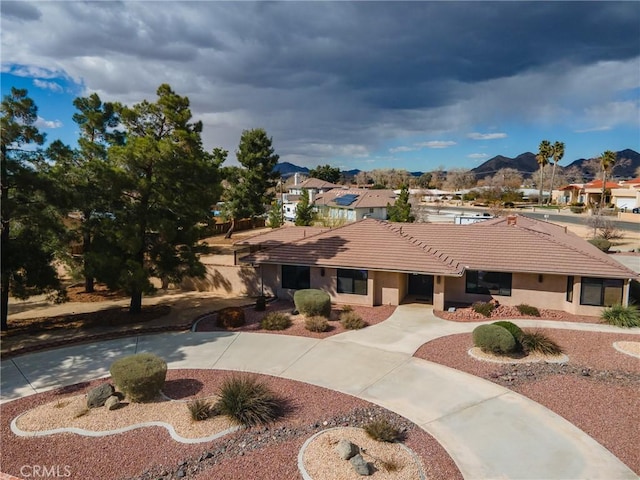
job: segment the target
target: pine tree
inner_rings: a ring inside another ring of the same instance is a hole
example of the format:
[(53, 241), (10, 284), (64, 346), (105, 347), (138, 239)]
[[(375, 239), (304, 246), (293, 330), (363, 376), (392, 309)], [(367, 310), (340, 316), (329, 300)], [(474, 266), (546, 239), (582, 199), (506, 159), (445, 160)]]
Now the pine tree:
[(387, 204), (387, 209), (389, 220), (393, 222), (411, 223), (415, 221), (415, 217), (411, 213), (411, 205), (409, 202), (409, 192), (407, 187), (403, 186), (399, 195), (394, 205)]
[(313, 206), (310, 202), (308, 190), (304, 189), (303, 188), (301, 197), (296, 207), (295, 226), (311, 226), (315, 219), (315, 214), (313, 208)]

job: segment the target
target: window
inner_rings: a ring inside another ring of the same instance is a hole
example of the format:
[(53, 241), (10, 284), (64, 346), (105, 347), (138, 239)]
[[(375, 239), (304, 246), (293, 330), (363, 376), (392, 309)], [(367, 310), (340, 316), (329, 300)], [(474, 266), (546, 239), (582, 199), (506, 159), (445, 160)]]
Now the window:
[(580, 305), (604, 306), (608, 307), (613, 305), (622, 303), (623, 293), (624, 281), (620, 279), (610, 279), (583, 277), (581, 286)]
[(503, 272), (471, 271), (467, 271), (466, 276), (466, 293), (499, 295), (506, 296), (511, 296), (512, 274)]
[(299, 290), (297, 289), (306, 289), (310, 288), (310, 266), (300, 266), (282, 265), (282, 288)]
[(572, 276), (568, 276), (567, 278), (566, 297), (566, 301), (572, 303), (573, 301), (573, 295), (574, 277)]
[(367, 295), (368, 289), (367, 281), (368, 279), (368, 272), (364, 270), (338, 269), (337, 274), (337, 289), (338, 293), (345, 293), (363, 295)]

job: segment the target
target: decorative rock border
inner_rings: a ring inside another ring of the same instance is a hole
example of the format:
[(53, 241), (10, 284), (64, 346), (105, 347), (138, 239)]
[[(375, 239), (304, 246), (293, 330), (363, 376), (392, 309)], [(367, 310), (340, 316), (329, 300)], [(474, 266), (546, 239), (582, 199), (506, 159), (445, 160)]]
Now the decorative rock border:
[(626, 341), (617, 341), (612, 344), (615, 350), (621, 353), (638, 358), (640, 358), (640, 342)]
[(569, 357), (565, 354), (561, 354), (556, 356), (534, 355), (529, 355), (522, 358), (502, 357), (485, 353), (478, 347), (473, 347), (468, 350), (468, 355), (477, 360), (494, 363), (507, 364), (516, 364), (539, 363), (543, 362), (548, 363), (555, 363), (560, 364), (569, 362)]
[[(297, 457), (298, 469), (302, 476), (303, 480), (318, 480), (310, 476), (304, 465), (304, 454), (309, 445), (318, 437), (331, 431), (337, 431), (352, 428), (359, 428), (357, 427), (335, 427), (331, 428), (325, 429), (316, 433), (307, 439), (301, 447)], [(395, 443), (400, 447), (406, 451), (413, 459), (418, 467), (419, 473), (418, 480), (427, 480), (421, 460), (415, 452), (402, 443)]]

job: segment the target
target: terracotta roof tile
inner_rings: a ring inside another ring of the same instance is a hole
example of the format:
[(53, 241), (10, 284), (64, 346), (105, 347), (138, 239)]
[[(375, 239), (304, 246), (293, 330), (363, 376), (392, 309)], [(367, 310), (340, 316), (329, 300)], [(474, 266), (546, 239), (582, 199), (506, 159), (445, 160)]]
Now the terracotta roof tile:
[(620, 278), (638, 278), (637, 274), (609, 257), (592, 245), (557, 225), (517, 215), (515, 225), (511, 225), (505, 217), (469, 225), (435, 224), (401, 224), (369, 219), (353, 223), (309, 237), (293, 241), (254, 255), (251, 261), (257, 263), (292, 264), (355, 268), (437, 274), (459, 276), (464, 269)]
[(394, 204), (397, 196), (393, 190), (380, 190), (374, 189), (370, 190), (358, 189), (334, 189), (317, 196), (314, 202), (317, 205), (324, 205), (341, 208), (335, 203), (337, 198), (348, 194), (357, 195), (357, 197), (352, 204), (341, 207), (352, 209), (355, 208), (365, 208), (386, 207), (388, 203)]
[(337, 188), (341, 188), (342, 186), (316, 178), (312, 177), (297, 185), (292, 186), (291, 188), (318, 189), (325, 189), (325, 190)]

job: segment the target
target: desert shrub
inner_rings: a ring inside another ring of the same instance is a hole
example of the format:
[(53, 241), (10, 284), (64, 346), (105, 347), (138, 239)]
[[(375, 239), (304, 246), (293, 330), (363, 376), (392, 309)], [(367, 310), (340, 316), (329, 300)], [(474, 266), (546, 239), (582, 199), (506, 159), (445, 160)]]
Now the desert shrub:
[(604, 252), (608, 252), (612, 244), (611, 242), (605, 239), (600, 237), (595, 237), (597, 238), (589, 239), (588, 242), (595, 246), (599, 249)]
[(372, 421), (366, 424), (363, 428), (368, 436), (373, 439), (380, 442), (394, 442), (402, 440), (402, 435), (399, 429), (392, 425), (388, 420), (383, 418), (381, 419)]
[(495, 304), (488, 302), (475, 302), (472, 306), (472, 308), (475, 312), (480, 314), (486, 317), (490, 317), (491, 313), (493, 312), (495, 308)]
[(537, 352), (546, 355), (560, 355), (564, 350), (548, 336), (541, 332), (524, 332), (521, 338), (521, 344), (524, 351), (526, 354)]
[(611, 325), (630, 328), (633, 327), (640, 327), (640, 313), (637, 307), (632, 305), (625, 307), (621, 305), (615, 305), (604, 309), (601, 315), (601, 319), (605, 322)]
[(540, 316), (540, 312), (538, 308), (537, 307), (525, 304), (520, 304), (516, 306), (516, 307), (520, 313), (520, 314), (525, 315), (538, 317)]
[(353, 307), (351, 305), (347, 304), (346, 304), (342, 306), (341, 311), (344, 313), (348, 312), (352, 312), (353, 311)]
[(343, 312), (340, 316), (340, 321), (343, 327), (350, 330), (355, 330), (363, 328), (367, 325), (365, 321), (356, 313), (352, 311), (348, 312)]
[(520, 339), (523, 334), (523, 330), (512, 322), (506, 321), (498, 321), (493, 323), (493, 325), (497, 325), (504, 328), (510, 332), (516, 341), (516, 346), (520, 346)]
[(188, 402), (187, 405), (192, 421), (202, 421), (212, 417), (218, 414), (216, 408), (209, 402), (205, 400), (201, 399), (195, 399)]
[(122, 392), (133, 402), (143, 402), (153, 400), (158, 394), (164, 385), (167, 369), (167, 365), (165, 361), (156, 355), (149, 353), (141, 353), (119, 359), (112, 363), (110, 369), (110, 373), (114, 383), (118, 389)]
[(218, 312), (216, 320), (216, 324), (219, 328), (223, 328), (227, 329), (240, 327), (245, 324), (245, 318), (244, 309), (239, 307), (227, 307), (222, 309)]
[(216, 411), (245, 426), (253, 426), (268, 423), (277, 419), (282, 414), (282, 402), (270, 388), (255, 377), (250, 375), (238, 375), (226, 379), (221, 386), (218, 400), (214, 406)]
[(305, 328), (310, 331), (319, 333), (327, 331), (329, 327), (329, 324), (326, 318), (322, 316), (313, 316), (305, 318)]
[(493, 324), (488, 325), (483, 325), (476, 327), (473, 331), (473, 341), (475, 346), (479, 347), (482, 351), (497, 354), (508, 354), (515, 351), (517, 345), (514, 337), (506, 328)]
[(269, 312), (261, 321), (261, 328), (268, 330), (284, 330), (292, 325), (291, 317), (287, 314), (278, 312)]
[(297, 311), (307, 316), (318, 316), (318, 315), (329, 318), (331, 311), (331, 300), (329, 294), (321, 290), (315, 289), (305, 289), (301, 290), (297, 290), (294, 295), (294, 303)]

